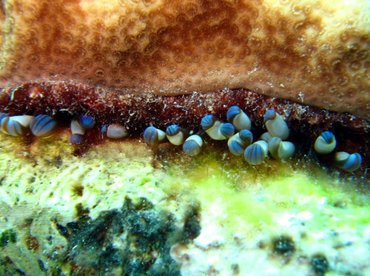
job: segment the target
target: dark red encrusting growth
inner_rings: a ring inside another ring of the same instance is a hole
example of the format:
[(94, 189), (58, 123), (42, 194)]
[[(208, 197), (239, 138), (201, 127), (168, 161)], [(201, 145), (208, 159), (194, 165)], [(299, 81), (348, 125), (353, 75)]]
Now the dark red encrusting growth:
[[(324, 130), (330, 130), (334, 132), (338, 141), (337, 150), (344, 150), (350, 152), (360, 152), (364, 158), (364, 165), (368, 166), (370, 162), (370, 125), (369, 121), (347, 114), (332, 112), (286, 100), (278, 99), (266, 96), (244, 89), (225, 90), (212, 93), (195, 93), (186, 95), (170, 96), (159, 96), (151, 94), (125, 94), (119, 91), (111, 91), (75, 83), (57, 82), (34, 82), (15, 87), (4, 88), (0, 95), (0, 111), (13, 115), (26, 114), (30, 115), (43, 114), (48, 114), (67, 124), (72, 117), (84, 114), (88, 114), (94, 117), (98, 126), (111, 123), (120, 123), (125, 126), (133, 137), (141, 135), (146, 127), (151, 124), (162, 129), (172, 123), (176, 123), (185, 128), (196, 130), (199, 128), (201, 118), (206, 114), (214, 114), (222, 120), (226, 120), (226, 110), (233, 105), (237, 105), (247, 112), (253, 123), (254, 133), (258, 135), (263, 132), (263, 115), (268, 108), (273, 108), (285, 117), (291, 130), (290, 140), (299, 144), (304, 148), (309, 149), (317, 136)], [(90, 141), (95, 140), (90, 137)]]

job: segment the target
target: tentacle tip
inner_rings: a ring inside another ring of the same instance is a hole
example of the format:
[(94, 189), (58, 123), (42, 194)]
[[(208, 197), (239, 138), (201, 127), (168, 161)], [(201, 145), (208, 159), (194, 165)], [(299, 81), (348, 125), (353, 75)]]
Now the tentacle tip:
[(77, 134), (72, 134), (70, 137), (70, 143), (74, 145), (81, 145), (83, 142), (83, 135)]
[(203, 141), (201, 137), (200, 136), (195, 134), (196, 135), (189, 136), (185, 141), (182, 147), (185, 154), (189, 155), (190, 156), (195, 156), (199, 154), (201, 150), (202, 144), (203, 146)]
[(174, 124), (170, 125), (166, 128), (166, 135), (170, 136), (174, 136), (174, 135), (178, 134), (181, 129), (178, 125)]
[(201, 125), (202, 129), (206, 131), (207, 130), (212, 127), (215, 123), (215, 121), (216, 121), (214, 116), (210, 114), (206, 115), (201, 119)]
[(157, 144), (163, 140), (165, 136), (165, 134), (162, 130), (158, 129), (153, 126), (149, 126), (144, 130), (144, 134), (143, 135), (145, 143), (149, 145), (149, 146), (153, 146)]
[(237, 115), (241, 113), (241, 110), (239, 106), (231, 106), (228, 110), (226, 116), (228, 121), (231, 122), (234, 118)]
[(273, 109), (268, 109), (265, 113), (263, 117), (264, 121), (265, 122), (269, 120), (270, 120), (274, 119), (276, 115), (276, 111)]
[(223, 123), (220, 127), (220, 131), (223, 136), (227, 138), (228, 138), (234, 135), (235, 131), (235, 130), (234, 126), (230, 123)]
[(228, 141), (228, 146), (229, 150), (233, 155), (238, 156), (242, 155), (244, 151), (244, 147), (241, 146), (243, 145), (240, 145), (237, 141), (233, 140), (232, 139), (229, 143)]
[(334, 134), (330, 131), (323, 131), (316, 139), (314, 145), (314, 150), (319, 154), (328, 154), (334, 151), (334, 150), (336, 146), (336, 140)]
[(57, 124), (55, 120), (51, 117), (47, 115), (39, 114), (34, 118), (30, 125), (30, 128), (33, 135), (38, 136), (46, 136), (50, 135), (56, 126)]
[(95, 121), (93, 117), (88, 115), (81, 115), (79, 119), (79, 122), (83, 128), (88, 129), (90, 129), (94, 127), (95, 123)]
[(250, 130), (244, 129), (239, 132), (239, 137), (244, 141), (248, 141), (246, 142), (252, 143), (253, 139), (253, 134)]
[(252, 165), (258, 165), (262, 164), (267, 156), (267, 143), (264, 141), (257, 141), (251, 145), (246, 148), (244, 152), (244, 157), (247, 162)]
[(337, 166), (341, 169), (348, 172), (353, 172), (361, 168), (362, 162), (363, 160), (361, 154), (357, 153), (353, 153), (351, 154), (344, 152), (337, 152), (335, 156), (335, 161)]

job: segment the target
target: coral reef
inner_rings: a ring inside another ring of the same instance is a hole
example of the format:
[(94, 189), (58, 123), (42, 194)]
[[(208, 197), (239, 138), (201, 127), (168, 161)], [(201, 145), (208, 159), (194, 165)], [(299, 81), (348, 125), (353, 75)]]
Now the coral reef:
[(369, 199), (368, 181), (349, 175), (339, 176), (338, 172), (324, 169), (309, 157), (303, 157), (291, 162), (272, 160), (257, 167), (250, 166), (241, 159), (227, 154), (216, 145), (205, 144), (204, 153), (190, 158), (167, 142), (153, 151), (137, 139), (121, 141), (110, 141), (92, 148), (82, 156), (73, 156), (75, 146), (69, 143), (69, 133), (65, 130), (57, 133), (52, 137), (27, 141), (1, 134), (0, 157), (0, 192), (2, 196), (0, 203), (0, 273), (18, 273), (36, 274), (47, 273), (120, 275), (124, 273), (148, 273), (154, 275), (164, 275), (163, 267), (171, 274), (193, 275), (219, 273), (224, 274), (272, 273), (323, 273), (327, 271), (339, 274), (367, 273), (370, 269), (368, 262), (369, 211), (367, 203)]
[[(115, 93), (102, 89), (80, 84), (61, 82), (35, 82), (4, 89), (0, 97), (0, 111), (15, 115), (29, 114), (33, 115), (42, 113), (53, 116), (60, 126), (64, 126), (77, 123), (76, 119), (85, 114), (94, 119), (95, 128), (88, 130), (84, 138), (86, 146), (102, 142), (108, 130), (114, 126), (120, 129), (121, 137), (129, 136), (137, 137), (142, 135), (147, 126), (152, 125), (162, 130), (161, 139), (165, 138), (166, 127), (175, 124), (188, 131), (196, 131), (201, 130), (202, 119), (204, 115), (211, 113), (215, 121), (220, 120), (226, 121), (229, 107), (236, 106), (247, 112), (253, 125), (253, 133), (256, 140), (264, 132), (264, 123), (268, 128), (271, 120), (265, 123), (265, 112), (272, 108), (282, 115), (277, 115), (283, 123), (275, 126), (279, 129), (288, 127), (284, 121), (289, 125), (290, 139), (304, 151), (308, 151), (322, 131), (329, 129), (334, 132), (338, 143), (337, 151), (359, 152), (363, 156), (365, 167), (370, 163), (370, 142), (368, 135), (370, 128), (369, 121), (352, 115), (327, 111), (289, 101), (261, 95), (251, 91), (243, 89), (232, 90), (228, 89), (212, 93), (194, 93), (189, 95), (173, 96), (157, 96), (150, 94), (125, 94)], [(85, 130), (74, 131), (76, 127), (71, 126), (72, 134), (84, 135)], [(78, 139), (72, 143), (82, 144), (82, 139)], [(102, 136), (101, 128), (105, 129)]]
[(370, 274), (369, 236), (370, 90), (368, 74), (370, 52), (369, 1), (278, 0), (238, 1), (224, 0), (86, 1), (6, 0), (0, 7), (0, 275), (248, 275), (252, 274), (321, 275), (328, 273), (345, 275)]
[(72, 1), (8, 0), (3, 3), (0, 16), (1, 22), (0, 77), (2, 86), (37, 80), (72, 80), (86, 84), (117, 88), (126, 92), (151, 92), (162, 95), (214, 91), (227, 87), (234, 88), (242, 87), (261, 93), (341, 112), (346, 111), (369, 119), (369, 80), (367, 76), (369, 63), (369, 30), (368, 18), (369, 2), (365, 0), (351, 1), (340, 0), (336, 1), (312, 0), (288, 1), (266, 0), (253, 1), (243, 0), (238, 1), (224, 0), (220, 1), (202, 0), (172, 1), (167, 0), (145, 1), (114, 0), (110, 1)]

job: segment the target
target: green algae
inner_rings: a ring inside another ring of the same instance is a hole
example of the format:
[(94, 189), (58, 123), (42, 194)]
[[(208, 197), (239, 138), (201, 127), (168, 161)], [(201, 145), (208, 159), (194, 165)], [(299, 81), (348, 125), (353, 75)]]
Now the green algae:
[(358, 227), (366, 227), (370, 221), (370, 209), (366, 203), (369, 199), (369, 193), (357, 190), (357, 183), (352, 179), (340, 178), (332, 174), (318, 164), (308, 160), (300, 161), (299, 167), (291, 162), (279, 162), (271, 160), (259, 167), (253, 167), (236, 158), (224, 160), (218, 153), (199, 156), (185, 171), (182, 163), (171, 167), (168, 182), (174, 181), (177, 185), (169, 185), (178, 189), (191, 191), (192, 196), (202, 203), (202, 207), (211, 209), (215, 206), (221, 206), (218, 218), (222, 224), (227, 224), (231, 231), (241, 231), (243, 227), (264, 230), (274, 228), (278, 216), (288, 211), (292, 214), (298, 214), (302, 212), (309, 212), (312, 219), (313, 227), (323, 228), (328, 227), (335, 228), (350, 225)]
[(8, 245), (10, 243), (16, 243), (17, 239), (17, 234), (14, 230), (10, 229), (3, 231), (0, 236), (0, 247), (4, 247)]
[[(73, 146), (68, 144), (68, 135), (55, 142), (40, 140), (31, 145), (21, 144), (18, 150), (13, 150), (20, 142), (8, 137), (2, 136), (2, 144), (0, 154), (0, 173), (2, 198), (0, 204), (1, 214), (7, 217), (7, 223), (1, 222), (3, 229), (13, 229), (18, 237), (24, 236), (30, 229), (21, 227), (18, 222), (43, 213), (42, 222), (35, 219), (31, 227), (32, 233), (40, 243), (41, 252), (29, 252), (21, 256), (17, 247), (22, 248), (22, 241), (7, 247), (6, 255), (11, 255), (16, 267), (21, 267), (27, 254), (34, 256), (43, 252), (49, 256), (57, 253), (66, 257), (74, 246), (65, 247), (65, 240), (54, 232), (60, 232), (54, 222), (56, 217), (63, 225), (89, 215), (89, 222), (95, 222), (104, 213), (121, 208), (125, 197), (129, 196), (136, 205), (142, 197), (148, 199), (157, 211), (171, 212), (173, 218), (166, 227), (181, 224), (187, 232), (176, 241), (190, 243), (202, 232), (202, 228), (210, 224), (217, 229), (221, 227), (224, 235), (232, 236), (236, 233), (255, 241), (261, 232), (271, 237), (294, 233), (297, 229), (291, 227), (289, 220), (293, 219), (305, 225), (305, 230), (313, 235), (331, 229), (336, 230), (351, 229), (355, 234), (362, 233), (370, 221), (368, 186), (362, 186), (351, 176), (343, 176), (329, 171), (308, 158), (283, 162), (268, 160), (265, 164), (255, 167), (248, 165), (240, 158), (236, 158), (224, 153), (223, 149), (217, 150), (208, 146), (200, 156), (191, 158), (172, 148), (169, 152), (166, 145), (156, 153), (138, 141), (118, 142), (110, 143), (94, 147), (82, 156), (73, 156)], [(60, 249), (46, 238), (48, 232), (52, 232), (53, 239), (59, 243)], [(295, 237), (297, 251), (301, 250), (300, 240)], [(91, 249), (80, 246), (86, 254)], [(37, 257), (30, 258), (37, 266)], [(57, 263), (61, 260), (57, 258), (52, 261)], [(70, 270), (67, 264), (63, 270)], [(188, 206), (198, 206), (194, 210)], [(79, 245), (77, 237), (74, 243)]]

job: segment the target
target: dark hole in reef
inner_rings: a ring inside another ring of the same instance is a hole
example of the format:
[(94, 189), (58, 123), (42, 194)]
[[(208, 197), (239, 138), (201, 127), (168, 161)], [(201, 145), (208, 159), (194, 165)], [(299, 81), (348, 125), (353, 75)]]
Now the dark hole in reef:
[(314, 254), (316, 255), (312, 256), (310, 263), (312, 268), (316, 275), (324, 275), (329, 269), (329, 263), (325, 256), (321, 254)]
[(20, 269), (16, 269), (15, 271), (20, 275), (22, 275), (26, 276), (27, 275), (24, 271)]
[(25, 241), (26, 241), (27, 248), (32, 251), (37, 251), (39, 248), (39, 242), (36, 237), (35, 237), (31, 235), (27, 236)]
[(40, 270), (46, 272), (47, 271), (46, 267), (44, 263), (41, 259), (38, 259), (38, 263)]
[(4, 181), (6, 178), (6, 176), (2, 176), (0, 179), (0, 186), (2, 186)]
[(70, 237), (69, 236), (69, 232), (67, 228), (67, 227), (64, 226), (58, 223), (55, 224), (57, 229), (60, 234), (66, 238)]
[(84, 208), (82, 204), (80, 203), (78, 203), (75, 207), (76, 211), (76, 215), (77, 217), (81, 217), (89, 215), (90, 211), (89, 208)]
[(34, 219), (31, 217), (27, 217), (29, 218), (24, 219), (23, 227), (30, 227), (33, 222)]
[(200, 208), (199, 203), (195, 205), (190, 207), (185, 216), (184, 225), (184, 242), (187, 242), (194, 239), (198, 236), (199, 236), (201, 228), (200, 225)]
[(288, 236), (280, 236), (272, 240), (273, 252), (276, 254), (286, 256), (290, 256), (294, 253), (295, 249), (295, 244), (292, 238)]
[(240, 268), (238, 264), (232, 264), (231, 267), (232, 273), (235, 275), (239, 275), (240, 273)]
[(54, 163), (57, 168), (60, 168), (62, 166), (63, 162), (63, 160), (61, 156), (59, 154), (56, 158), (55, 156)]
[[(172, 213), (156, 209), (152, 203), (144, 198), (139, 199), (134, 202), (126, 197), (122, 208), (103, 212), (94, 220), (84, 214), (76, 220), (68, 223), (64, 226), (56, 222), (57, 230), (67, 239), (68, 245), (65, 257), (61, 257), (61, 265), (65, 262), (70, 264), (76, 274), (104, 274), (114, 270), (122, 275), (180, 275), (179, 265), (170, 257), (170, 248), (177, 243), (188, 243), (200, 233), (199, 217), (200, 213), (198, 204), (191, 205), (185, 214), (183, 227), (179, 227)], [(76, 208), (82, 209), (82, 205)]]
[(84, 187), (80, 184), (77, 184), (73, 186), (72, 189), (72, 193), (76, 195), (81, 197), (82, 196), (83, 196)]
[(66, 110), (58, 110), (53, 117), (54, 117), (55, 120), (58, 121), (58, 125), (62, 127), (68, 127), (70, 126), (70, 122), (73, 118), (73, 114), (72, 114)]

